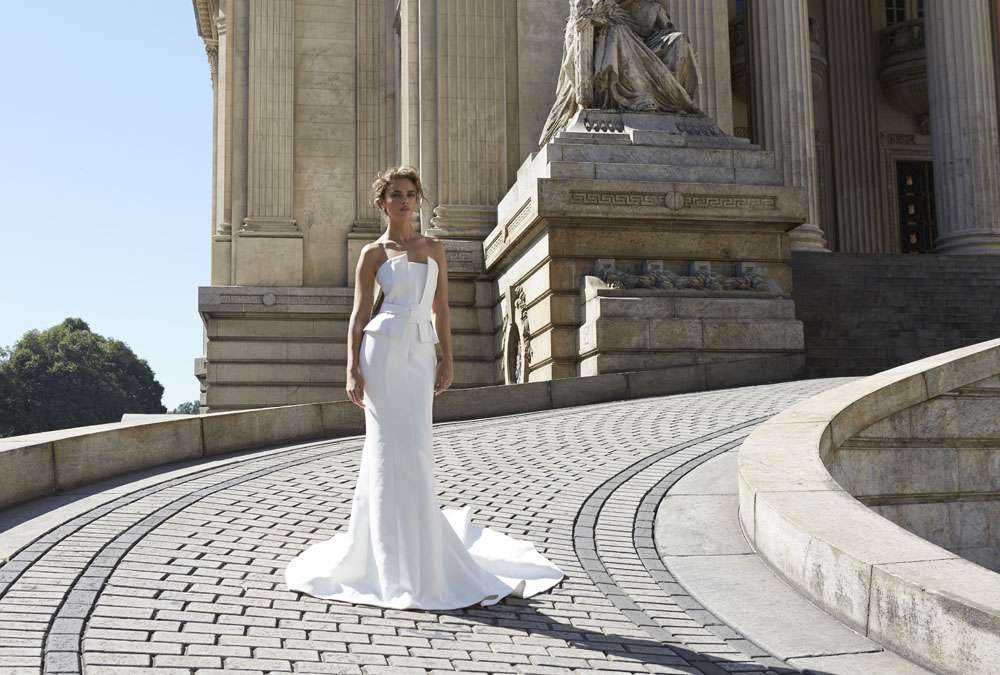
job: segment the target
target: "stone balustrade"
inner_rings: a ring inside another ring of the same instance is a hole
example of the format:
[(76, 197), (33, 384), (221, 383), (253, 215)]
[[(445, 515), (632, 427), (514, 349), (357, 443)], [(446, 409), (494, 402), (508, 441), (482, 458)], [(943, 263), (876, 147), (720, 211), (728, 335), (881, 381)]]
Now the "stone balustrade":
[[(992, 389), (1000, 370), (1000, 340), (992, 340), (923, 359), (838, 387), (785, 410), (754, 431), (741, 446), (739, 458), (740, 519), (746, 535), (769, 565), (815, 603), (887, 648), (937, 671), (972, 675), (992, 673), (1000, 659), (1000, 576), (886, 519), (854, 497), (853, 489), (863, 493), (861, 498), (925, 494), (925, 486), (908, 484), (905, 476), (959, 480), (960, 468), (939, 457), (939, 470), (930, 471), (933, 458), (910, 455), (906, 460), (927, 464), (928, 471), (892, 466), (902, 455), (854, 457), (862, 440), (919, 434), (950, 438), (956, 453), (962, 442), (990, 449), (997, 410), (993, 405), (993, 427), (981, 408), (955, 402)], [(937, 496), (963, 502), (961, 486), (954, 489), (936, 486)], [(980, 487), (966, 478), (965, 486), (973, 493)]]

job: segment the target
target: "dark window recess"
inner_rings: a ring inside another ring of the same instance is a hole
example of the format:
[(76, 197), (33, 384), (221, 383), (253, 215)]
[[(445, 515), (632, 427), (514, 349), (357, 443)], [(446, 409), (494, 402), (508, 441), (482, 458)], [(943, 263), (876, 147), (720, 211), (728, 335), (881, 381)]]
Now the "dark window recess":
[(891, 26), (906, 20), (906, 0), (886, 0), (885, 4), (886, 18), (887, 25)]
[(937, 235), (934, 219), (933, 184), (932, 162), (916, 161), (914, 162), (897, 162), (897, 188), (901, 242), (901, 252), (906, 253), (931, 253), (934, 248), (934, 241)]

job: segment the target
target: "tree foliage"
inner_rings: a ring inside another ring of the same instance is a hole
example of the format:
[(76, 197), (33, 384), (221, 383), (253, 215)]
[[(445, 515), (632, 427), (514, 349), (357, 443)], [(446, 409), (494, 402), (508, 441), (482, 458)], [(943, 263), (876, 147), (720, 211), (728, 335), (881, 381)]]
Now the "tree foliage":
[(178, 405), (177, 407), (170, 411), (173, 414), (200, 414), (200, 400), (196, 400), (194, 401), (184, 402)]
[(11, 349), (0, 352), (0, 435), (17, 435), (56, 429), (119, 421), (123, 413), (162, 413), (166, 410), (160, 403), (164, 390), (146, 361), (137, 357), (125, 343), (93, 333), (86, 322), (78, 318), (67, 318), (60, 324), (46, 330), (30, 330)]

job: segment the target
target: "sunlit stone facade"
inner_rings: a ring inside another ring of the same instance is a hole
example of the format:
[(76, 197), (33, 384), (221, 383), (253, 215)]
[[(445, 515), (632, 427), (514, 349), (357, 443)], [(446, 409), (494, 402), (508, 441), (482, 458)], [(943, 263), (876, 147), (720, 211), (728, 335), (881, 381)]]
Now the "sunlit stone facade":
[[(631, 360), (594, 360), (594, 340), (625, 340), (629, 335), (581, 336), (586, 319), (586, 285), (603, 263), (589, 255), (560, 252), (487, 264), (490, 235), (512, 223), (498, 221), (498, 208), (533, 152), (555, 94), (569, 1), (555, 0), (195, 0), (195, 21), (208, 53), (215, 101), (211, 230), (211, 286), (200, 289), (199, 308), (205, 324), (205, 352), (196, 365), (207, 409), (222, 410), (342, 398), (354, 268), (361, 247), (380, 233), (379, 217), (367, 201), (367, 187), (378, 168), (401, 162), (418, 166), (429, 193), (420, 215), (421, 230), (445, 240), (449, 260), (457, 387), (661, 367), (740, 352), (734, 342), (712, 348), (702, 325), (700, 351), (651, 341), (623, 349)], [(1000, 152), (997, 110), (997, 2), (993, 0), (666, 0), (674, 21), (694, 43), (703, 79), (697, 102), (726, 132), (745, 137), (768, 154), (785, 185), (802, 189), (806, 202), (799, 225), (787, 228), (789, 249), (854, 253), (1000, 254)], [(767, 257), (727, 257), (707, 247), (699, 257), (663, 254), (670, 270), (706, 262), (731, 275), (739, 268), (769, 265)], [(644, 269), (657, 265), (638, 244), (634, 250), (608, 257)], [(794, 341), (784, 333), (767, 352), (795, 352)]]

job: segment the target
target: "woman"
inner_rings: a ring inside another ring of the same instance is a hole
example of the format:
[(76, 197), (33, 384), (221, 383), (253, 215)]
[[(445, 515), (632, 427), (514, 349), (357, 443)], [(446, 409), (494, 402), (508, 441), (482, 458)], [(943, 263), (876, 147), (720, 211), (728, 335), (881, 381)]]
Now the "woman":
[[(365, 410), (366, 438), (347, 531), (308, 548), (287, 565), (287, 587), (321, 598), (392, 608), (447, 609), (494, 604), (506, 596), (528, 597), (553, 587), (565, 575), (535, 549), (534, 545), (470, 523), (470, 508), (438, 508), (432, 448), (432, 398), (449, 388), (453, 375), (447, 282), (447, 264), (442, 241), (416, 233), (411, 220), (423, 196), (419, 177), (412, 168), (401, 167), (382, 172), (373, 183), (374, 202), (389, 222), (385, 234), (363, 248), (357, 267), (354, 304), (349, 327), (346, 391), (350, 400)], [(376, 279), (384, 292), (384, 301), (375, 316), (370, 316)], [(442, 358), (438, 363), (434, 344), (441, 344)]]

